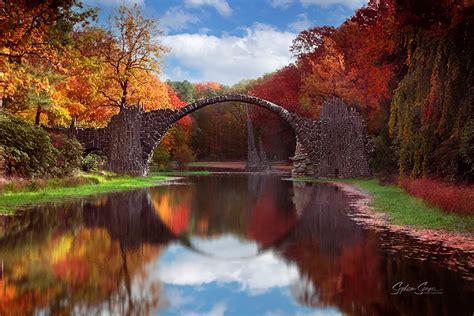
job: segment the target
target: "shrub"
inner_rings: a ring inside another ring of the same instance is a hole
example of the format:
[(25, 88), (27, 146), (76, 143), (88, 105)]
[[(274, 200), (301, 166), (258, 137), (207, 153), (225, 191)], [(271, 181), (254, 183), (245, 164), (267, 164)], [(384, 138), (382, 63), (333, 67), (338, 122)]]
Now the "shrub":
[(96, 178), (80, 177), (76, 177), (67, 177), (59, 181), (59, 186), (68, 187), (74, 187), (89, 184), (98, 184), (98, 180)]
[(463, 214), (474, 214), (474, 185), (457, 185), (444, 183), (440, 181), (431, 179), (403, 179), (402, 185), (406, 191), (415, 196), (422, 199), (433, 206), (439, 207), (449, 212), (453, 212)]
[(92, 171), (96, 171), (103, 168), (106, 162), (106, 158), (104, 156), (97, 153), (88, 153), (90, 154), (86, 155), (82, 161), (82, 170), (87, 172)]
[(3, 168), (7, 175), (16, 175), (25, 177), (48, 176), (55, 166), (57, 151), (52, 144), (48, 135), (43, 129), (26, 122), (20, 119), (11, 117), (0, 113), (0, 151)]
[(181, 144), (176, 150), (174, 154), (174, 158), (178, 164), (178, 168), (180, 169), (184, 169), (186, 168), (186, 164), (194, 160), (194, 155), (192, 149), (186, 144)]
[(72, 138), (68, 138), (67, 136), (59, 134), (51, 134), (52, 143), (57, 150), (56, 165), (55, 175), (62, 176), (67, 176), (72, 174), (76, 171), (80, 169), (82, 164), (83, 146), (76, 139)]

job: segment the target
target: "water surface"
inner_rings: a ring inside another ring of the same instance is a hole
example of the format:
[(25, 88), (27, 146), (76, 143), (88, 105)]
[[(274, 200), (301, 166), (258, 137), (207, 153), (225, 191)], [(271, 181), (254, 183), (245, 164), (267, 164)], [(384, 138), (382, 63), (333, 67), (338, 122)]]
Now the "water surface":
[(69, 315), (123, 314), (134, 315), (370, 315), (473, 315), (473, 283), (467, 279), (473, 275), (469, 265), (458, 271), (448, 270), (440, 257), (455, 256), (452, 252), (422, 245), (403, 236), (373, 232), (358, 226), (348, 216), (348, 200), (336, 187), (324, 184), (285, 181), (278, 175), (234, 175), (191, 176), (175, 184), (134, 191), (116, 193), (62, 203), (39, 206), (22, 212), (18, 216), (0, 217), (0, 259), (2, 266), (0, 282), (0, 315)]

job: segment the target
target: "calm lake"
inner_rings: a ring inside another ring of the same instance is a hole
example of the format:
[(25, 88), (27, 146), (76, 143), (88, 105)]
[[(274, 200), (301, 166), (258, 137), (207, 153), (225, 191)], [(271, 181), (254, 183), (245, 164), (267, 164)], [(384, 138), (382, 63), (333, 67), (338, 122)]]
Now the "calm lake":
[(450, 270), (445, 262), (467, 256), (435, 245), (426, 246), (401, 235), (373, 231), (359, 226), (351, 219), (348, 198), (336, 188), (327, 184), (286, 181), (281, 175), (233, 174), (213, 174), (187, 177), (173, 183), (147, 189), (110, 194), (35, 207), (13, 216), (0, 216), (0, 315), (271, 315), (474, 315), (474, 276), (471, 262), (457, 264)]

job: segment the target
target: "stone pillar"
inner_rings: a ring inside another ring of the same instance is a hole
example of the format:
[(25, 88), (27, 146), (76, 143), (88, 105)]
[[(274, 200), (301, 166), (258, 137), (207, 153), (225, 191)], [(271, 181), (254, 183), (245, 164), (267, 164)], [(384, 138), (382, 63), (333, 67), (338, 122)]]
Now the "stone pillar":
[(292, 175), (297, 176), (309, 176), (313, 175), (313, 164), (311, 160), (305, 150), (303, 146), (298, 139), (297, 139), (294, 157), (290, 158), (293, 162)]
[(256, 171), (260, 169), (260, 160), (256, 147), (255, 143), (253, 127), (249, 112), (249, 109), (247, 105), (247, 116), (248, 148), (247, 157), (246, 170), (249, 171)]
[(261, 137), (259, 137), (259, 150), (260, 158), (260, 169), (262, 170), (266, 170), (270, 169), (270, 164), (267, 157), (266, 153), (264, 149), (263, 144)]
[(139, 176), (144, 176), (148, 172), (142, 157), (142, 148), (140, 138), (141, 127), (142, 109), (138, 107), (121, 109), (121, 112), (113, 117), (108, 127), (110, 134), (110, 141), (108, 157), (109, 159), (109, 169), (114, 172)]

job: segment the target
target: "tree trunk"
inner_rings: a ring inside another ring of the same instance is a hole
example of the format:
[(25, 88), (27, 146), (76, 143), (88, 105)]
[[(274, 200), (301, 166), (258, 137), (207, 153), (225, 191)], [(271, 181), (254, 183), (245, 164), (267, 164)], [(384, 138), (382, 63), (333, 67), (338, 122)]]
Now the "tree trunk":
[(120, 103), (120, 106), (121, 110), (125, 108), (126, 106), (127, 99), (128, 87), (128, 80), (126, 80), (122, 86), (122, 95)]
[(35, 125), (39, 125), (40, 123), (41, 108), (42, 107), (38, 105), (37, 107), (35, 119)]

